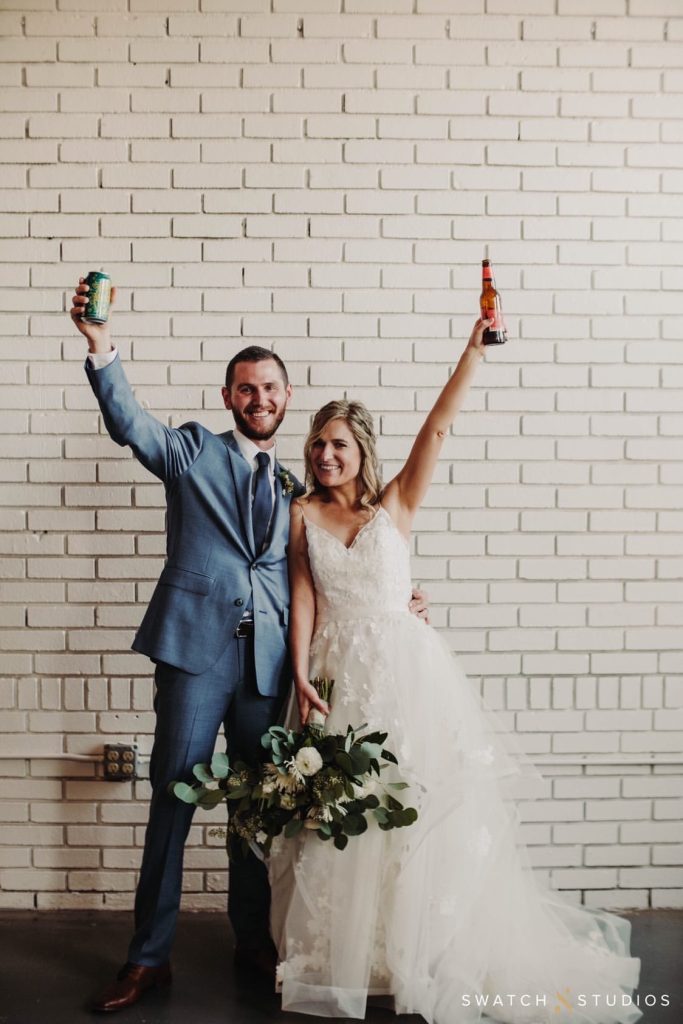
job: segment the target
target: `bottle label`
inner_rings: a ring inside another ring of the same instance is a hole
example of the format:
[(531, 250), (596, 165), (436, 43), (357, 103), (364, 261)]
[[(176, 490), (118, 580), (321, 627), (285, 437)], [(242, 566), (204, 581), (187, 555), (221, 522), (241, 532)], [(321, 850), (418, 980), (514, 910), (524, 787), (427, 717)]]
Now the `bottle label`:
[(501, 331), (505, 330), (505, 326), (500, 308), (494, 307), (482, 307), (481, 308), (481, 313), (482, 319), (493, 319), (493, 323), (486, 329), (493, 331)]

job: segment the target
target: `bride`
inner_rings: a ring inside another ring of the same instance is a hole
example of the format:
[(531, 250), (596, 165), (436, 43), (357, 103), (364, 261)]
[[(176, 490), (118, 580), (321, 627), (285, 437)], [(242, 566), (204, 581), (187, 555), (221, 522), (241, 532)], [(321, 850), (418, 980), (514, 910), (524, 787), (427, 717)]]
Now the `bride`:
[[(412, 521), (428, 488), (444, 440), (484, 354), (482, 334), (490, 321), (479, 319), (455, 370), (427, 417), (400, 472), (384, 488), (380, 482), (371, 415), (360, 402), (331, 402), (317, 413), (305, 445), (307, 496), (293, 503), (289, 549), (291, 590), (290, 639), (295, 688), (288, 715), (291, 726), (315, 705), (326, 713), (329, 732), (345, 732), (348, 724), (389, 732), (387, 744), (398, 756), (400, 777), (409, 784), (402, 803), (418, 808), (418, 821), (410, 827), (384, 832), (374, 823), (341, 852), (308, 831), (274, 845), (269, 864), (272, 893), (272, 932), (279, 950), (282, 1009), (330, 1017), (364, 1018), (368, 996), (392, 997), (395, 1012), (420, 1014), (430, 1024), (470, 1024), (477, 1021), (631, 1024), (643, 1016), (630, 996), (638, 981), (640, 961), (630, 956), (630, 922), (613, 914), (577, 906), (539, 883), (517, 833), (519, 817), (514, 804), (515, 781), (543, 780), (515, 740), (477, 693), (439, 634), (408, 611), (411, 583), (408, 540)], [(308, 680), (316, 675), (336, 679), (329, 709)]]

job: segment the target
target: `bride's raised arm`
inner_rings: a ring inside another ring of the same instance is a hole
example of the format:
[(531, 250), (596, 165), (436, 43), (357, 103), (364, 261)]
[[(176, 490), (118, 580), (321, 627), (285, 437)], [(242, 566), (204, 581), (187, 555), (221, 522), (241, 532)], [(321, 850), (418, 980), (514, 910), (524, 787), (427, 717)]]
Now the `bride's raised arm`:
[(444, 387), (415, 439), (406, 463), (400, 471), (387, 485), (383, 493), (382, 502), (402, 532), (408, 535), (415, 514), (419, 508), (431, 482), (444, 439), (462, 404), (484, 352), (483, 333), (492, 321), (480, 319), (476, 321), (467, 345), (453, 373)]

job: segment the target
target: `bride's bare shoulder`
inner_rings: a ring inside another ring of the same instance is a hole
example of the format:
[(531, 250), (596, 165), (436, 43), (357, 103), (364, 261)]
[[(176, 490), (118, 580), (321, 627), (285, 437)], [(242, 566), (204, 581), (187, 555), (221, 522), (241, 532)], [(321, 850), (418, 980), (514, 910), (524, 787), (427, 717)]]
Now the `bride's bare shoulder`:
[(290, 504), (290, 518), (292, 523), (302, 524), (306, 519), (313, 518), (317, 517), (317, 511), (314, 511), (313, 516), (310, 514), (312, 510), (317, 510), (317, 506), (321, 503), (312, 495), (304, 495), (300, 497), (292, 500)]
[(292, 500), (291, 504), (292, 508), (296, 505), (303, 512), (308, 513), (312, 510), (315, 514), (323, 503), (317, 495), (311, 493), (303, 495), (298, 498)]

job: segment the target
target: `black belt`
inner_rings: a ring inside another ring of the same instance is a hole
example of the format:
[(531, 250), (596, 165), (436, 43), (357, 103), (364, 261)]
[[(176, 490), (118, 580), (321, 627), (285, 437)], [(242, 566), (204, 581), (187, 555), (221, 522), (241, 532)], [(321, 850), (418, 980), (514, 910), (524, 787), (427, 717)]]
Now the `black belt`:
[(254, 632), (254, 625), (253, 620), (244, 620), (239, 622), (235, 630), (234, 635), (237, 638), (245, 638), (252, 637)]

